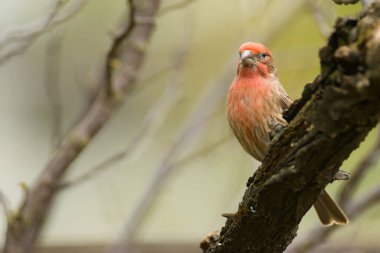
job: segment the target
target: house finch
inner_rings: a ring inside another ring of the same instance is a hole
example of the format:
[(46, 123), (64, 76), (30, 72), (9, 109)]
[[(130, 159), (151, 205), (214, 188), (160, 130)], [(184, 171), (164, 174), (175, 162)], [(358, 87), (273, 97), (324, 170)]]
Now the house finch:
[[(240, 57), (237, 69), (237, 74), (230, 87), (227, 99), (227, 116), (231, 127), (235, 135), (242, 146), (249, 154), (259, 161), (262, 161), (268, 152), (271, 140), (271, 134), (286, 125), (287, 123), (282, 116), (283, 111), (287, 109), (292, 102), (277, 77), (271, 53), (264, 45), (252, 42), (248, 42), (241, 45), (239, 53)], [(348, 224), (348, 219), (342, 210), (328, 194), (324, 189), (314, 205), (317, 213), (323, 225), (342, 224)]]

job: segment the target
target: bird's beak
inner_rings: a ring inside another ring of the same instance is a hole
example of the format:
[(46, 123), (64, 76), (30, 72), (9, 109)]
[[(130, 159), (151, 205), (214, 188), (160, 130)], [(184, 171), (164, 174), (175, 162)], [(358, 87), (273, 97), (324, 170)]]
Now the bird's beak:
[(240, 58), (240, 64), (244, 65), (245, 66), (251, 67), (257, 64), (257, 60), (254, 54), (249, 50), (245, 50), (241, 53)]

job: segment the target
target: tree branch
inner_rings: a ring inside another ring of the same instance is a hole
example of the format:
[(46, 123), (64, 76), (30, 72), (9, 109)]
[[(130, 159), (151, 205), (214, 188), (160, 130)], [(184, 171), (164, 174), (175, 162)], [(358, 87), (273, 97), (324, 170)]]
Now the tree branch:
[(77, 185), (83, 182), (91, 179), (106, 169), (111, 167), (115, 163), (131, 156), (132, 153), (137, 150), (139, 146), (147, 135), (154, 135), (158, 130), (167, 117), (174, 105), (180, 98), (182, 94), (180, 85), (179, 84), (183, 66), (186, 60), (190, 47), (190, 39), (188, 34), (189, 28), (186, 21), (186, 25), (183, 29), (184, 33), (181, 45), (173, 60), (173, 64), (170, 68), (166, 68), (172, 70), (172, 75), (170, 80), (164, 91), (158, 99), (152, 105), (144, 118), (142, 123), (137, 133), (133, 137), (126, 147), (121, 151), (111, 155), (77, 178), (69, 182), (64, 182), (58, 186), (61, 189)]
[(46, 32), (53, 27), (63, 22), (76, 14), (89, 0), (77, 0), (65, 3), (61, 0), (53, 0), (50, 8), (46, 15), (35, 20), (22, 26), (14, 28), (4, 32), (0, 37), (0, 65), (14, 56), (19, 54), (23, 52), (41, 35)]
[(368, 133), (378, 122), (380, 115), (380, 48), (380, 0), (372, 5), (358, 18), (347, 18), (338, 20), (334, 31), (327, 44), (320, 52), (322, 72), (314, 81), (305, 88), (302, 98), (293, 105), (285, 116), (289, 124), (272, 145), (268, 155), (250, 180), (242, 201), (236, 214), (228, 219), (220, 234), (220, 239), (203, 251), (210, 253), (230, 253), (234, 252), (247, 253), (272, 253), (283, 252), (296, 235), (299, 222), (316, 200), (320, 193), (330, 181), (342, 163), (354, 149), (358, 147)]
[(8, 200), (4, 193), (0, 190), (0, 205), (3, 209), (3, 211), (6, 217), (8, 218), (8, 217), (10, 213), (9, 201)]
[(375, 1), (376, 0), (361, 0), (362, 7), (365, 8), (367, 7)]
[[(360, 199), (354, 201), (353, 198), (354, 193), (365, 174), (375, 165), (378, 160), (378, 156), (380, 152), (380, 126), (378, 126), (376, 142), (373, 147), (359, 163), (355, 169), (348, 182), (343, 186), (340, 194), (338, 197), (337, 201), (343, 209), (345, 209), (351, 220), (352, 220), (362, 212), (374, 205), (380, 201), (379, 191), (379, 187), (374, 188), (374, 190), (370, 191), (366, 194), (362, 194)], [(305, 238), (291, 247), (287, 252), (291, 252), (304, 253), (308, 252), (323, 242), (340, 227), (334, 226), (326, 228), (327, 227), (321, 227), (318, 223), (318, 226), (311, 230)]]
[(323, 9), (321, 2), (322, 1), (311, 1), (306, 5), (313, 16), (321, 34), (324, 38), (328, 38), (331, 32), (332, 28), (329, 23), (327, 17), (327, 10)]
[[(29, 190), (24, 202), (21, 205), (17, 213), (17, 217), (8, 225), (3, 253), (23, 253), (32, 251), (34, 245), (43, 225), (45, 218), (57, 192), (56, 186), (60, 183), (61, 179), (72, 163), (109, 119), (113, 112), (122, 102), (126, 92), (134, 83), (143, 60), (146, 46), (154, 28), (154, 18), (158, 9), (160, 2), (159, 0), (152, 0), (149, 5), (142, 1), (130, 0), (130, 11), (131, 18), (124, 31), (115, 39), (107, 59), (106, 58), (107, 74), (104, 79), (104, 88), (100, 90), (96, 99), (86, 114), (74, 129), (68, 134), (52, 156), (50, 160), (41, 174)], [(116, 60), (119, 64), (115, 65)]]
[(338, 203), (344, 208), (349, 205), (350, 201), (352, 198), (354, 192), (357, 188), (361, 180), (368, 171), (370, 169), (376, 164), (379, 159), (380, 151), (380, 125), (378, 128), (376, 141), (373, 147), (367, 154), (360, 162), (353, 172), (349, 180), (340, 193), (338, 199)]
[(359, 214), (363, 212), (376, 204), (378, 204), (380, 200), (380, 186), (377, 186), (362, 195), (364, 196), (352, 203), (347, 211), (348, 215), (352, 215), (350, 216), (355, 217)]
[(91, 179), (116, 163), (131, 156), (138, 148), (138, 147), (142, 142), (145, 137), (153, 132), (157, 131), (167, 117), (174, 105), (179, 99), (181, 94), (179, 85), (178, 84), (179, 80), (178, 79), (183, 60), (186, 53), (181, 50), (172, 68), (174, 69), (174, 76), (165, 90), (157, 100), (150, 108), (143, 121), (137, 133), (133, 137), (132, 139), (124, 149), (108, 157), (77, 178), (71, 181), (61, 183), (58, 188), (63, 189), (74, 186)]
[[(318, 226), (309, 232), (307, 236), (303, 240), (293, 247), (286, 251), (290, 253), (305, 253), (309, 252), (318, 246), (322, 243), (326, 241), (327, 238), (342, 226), (336, 226), (324, 227)], [(347, 207), (346, 212), (351, 220), (356, 220), (357, 216), (374, 206), (380, 202), (380, 186), (377, 186), (372, 189), (367, 192), (368, 193), (363, 193), (361, 198), (353, 202)]]
[(46, 56), (45, 85), (47, 93), (50, 106), (52, 110), (52, 130), (51, 145), (53, 149), (56, 148), (60, 141), (62, 132), (62, 112), (63, 108), (62, 101), (59, 84), (59, 74), (61, 58), (63, 38), (63, 33), (58, 36), (51, 37), (48, 43)]
[(196, 2), (198, 0), (182, 0), (184, 1), (180, 2), (170, 5), (165, 8), (162, 8), (159, 12), (159, 16), (161, 16), (165, 15), (170, 12), (187, 7), (188, 6), (191, 4)]

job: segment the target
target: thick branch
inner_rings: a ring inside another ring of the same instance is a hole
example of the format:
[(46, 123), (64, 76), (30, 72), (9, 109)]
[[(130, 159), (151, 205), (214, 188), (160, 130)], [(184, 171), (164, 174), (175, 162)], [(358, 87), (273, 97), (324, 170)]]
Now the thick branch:
[(335, 30), (328, 43), (320, 52), (322, 72), (313, 83), (307, 86), (301, 99), (293, 105), (286, 116), (289, 123), (273, 145), (262, 165), (252, 177), (236, 215), (228, 218), (217, 242), (203, 251), (210, 253), (230, 253), (234, 252), (247, 253), (270, 253), (283, 252), (296, 235), (299, 222), (315, 201), (324, 187), (328, 184), (343, 162), (353, 150), (357, 148), (371, 129), (376, 125), (380, 116), (380, 42), (380, 0), (374, 5), (370, 6), (359, 19), (350, 18), (338, 20)]
[(109, 55), (106, 66), (108, 67), (107, 75), (104, 79), (104, 89), (100, 90), (99, 94), (87, 113), (77, 125), (62, 142), (50, 159), (44, 170), (30, 189), (15, 218), (9, 224), (6, 236), (6, 240), (3, 253), (8, 253), (31, 252), (33, 247), (42, 227), (46, 215), (57, 191), (56, 187), (71, 164), (88, 144), (108, 120), (112, 113), (120, 104), (123, 100), (125, 93), (135, 82), (136, 77), (144, 56), (146, 46), (153, 31), (155, 15), (159, 6), (160, 0), (152, 0), (148, 5), (143, 1), (138, 1), (130, 0), (131, 19), (128, 25), (122, 34), (116, 38)]

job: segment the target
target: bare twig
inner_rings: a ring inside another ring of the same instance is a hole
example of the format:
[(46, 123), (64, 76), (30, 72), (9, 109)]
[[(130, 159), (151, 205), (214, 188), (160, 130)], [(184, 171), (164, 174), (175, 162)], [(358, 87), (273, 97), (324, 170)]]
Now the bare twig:
[[(165, 90), (158, 100), (153, 104), (145, 117), (141, 126), (130, 142), (125, 148), (124, 150), (110, 156), (92, 168), (89, 169), (86, 173), (71, 181), (60, 184), (58, 188), (63, 189), (67, 187), (75, 186), (85, 181), (87, 181), (93, 178), (103, 171), (120, 161), (129, 157), (136, 151), (144, 138), (149, 135), (153, 135), (159, 129), (163, 122), (167, 117), (174, 104), (178, 101), (180, 94), (178, 84), (178, 76), (177, 75), (173, 77), (173, 81), (169, 83)], [(176, 70), (181, 64), (183, 54), (181, 54), (176, 62)]]
[(8, 217), (10, 212), (10, 208), (9, 201), (3, 192), (0, 189), (0, 204), (3, 209), (4, 213), (5, 213), (6, 217)]
[(362, 7), (365, 8), (367, 7), (375, 1), (376, 0), (361, 0)]
[(159, 16), (162, 16), (166, 14), (175, 10), (181, 9), (186, 7), (191, 4), (197, 1), (198, 0), (183, 0), (182, 2), (176, 3), (169, 6), (165, 8), (162, 8), (159, 13)]
[(219, 147), (226, 143), (227, 141), (232, 139), (232, 135), (228, 135), (214, 142), (191, 153), (178, 160), (174, 161), (172, 164), (172, 166), (177, 168), (181, 166), (183, 166), (191, 162), (196, 158), (201, 156), (205, 156), (205, 155), (214, 151)]
[(357, 188), (361, 180), (370, 169), (378, 162), (380, 154), (380, 126), (378, 126), (376, 140), (374, 145), (359, 163), (353, 171), (350, 180), (345, 184), (340, 193), (338, 199), (338, 203), (344, 208), (349, 205), (349, 203), (353, 196), (354, 192)]
[(310, 1), (307, 5), (310, 11), (313, 16), (321, 34), (324, 38), (328, 38), (332, 30), (332, 28), (327, 19), (326, 12), (327, 11), (322, 8), (321, 1)]
[[(159, 166), (155, 169), (155, 173), (150, 183), (143, 194), (135, 208), (132, 210), (132, 214), (127, 221), (124, 229), (119, 240), (110, 250), (110, 252), (117, 253), (124, 252), (129, 247), (129, 243), (134, 233), (144, 216), (146, 211), (153, 201), (165, 179), (173, 167), (170, 163), (177, 153), (183, 142), (189, 141), (186, 134), (181, 135), (184, 140), (178, 140), (170, 149), (168, 153)], [(171, 82), (171, 87), (174, 87), (178, 85), (181, 69), (190, 47), (189, 29), (183, 29), (183, 39), (181, 45), (182, 45), (178, 53), (176, 63)], [(189, 24), (186, 17), (185, 26), (187, 27)]]
[[(75, 179), (67, 182), (62, 183), (57, 187), (61, 190), (70, 187), (76, 186), (82, 183), (92, 179), (100, 173), (110, 167), (115, 163), (127, 158), (130, 157), (131, 153), (136, 149), (136, 145), (138, 145), (138, 142), (132, 141), (125, 150), (115, 154), (108, 158), (91, 169), (87, 172)], [(172, 166), (177, 168), (185, 165), (191, 162), (196, 158), (207, 154), (216, 150), (216, 148), (222, 145), (232, 138), (231, 134), (222, 138), (191, 153), (187, 155), (180, 159), (173, 162)], [(134, 140), (139, 139), (141, 135), (140, 136), (141, 130), (134, 138)]]
[(175, 167), (173, 161), (181, 152), (193, 139), (200, 131), (200, 127), (204, 125), (208, 118), (214, 110), (217, 103), (224, 94), (220, 92), (220, 87), (216, 85), (208, 93), (205, 98), (196, 108), (190, 117), (188, 117), (188, 122), (183, 129), (170, 149), (169, 149), (161, 163), (154, 169), (154, 174), (148, 185), (131, 214), (126, 223), (124, 231), (121, 236), (120, 242), (117, 246), (116, 250), (110, 251), (116, 253), (123, 252), (128, 246), (141, 222), (147, 211), (152, 204), (157, 194), (162, 188), (168, 177)]
[[(306, 4), (308, 0), (293, 0), (291, 6), (287, 1), (278, 0), (274, 1), (271, 1), (271, 3), (266, 5), (267, 7), (265, 14), (265, 19), (270, 20), (275, 20), (275, 22), (264, 22), (260, 25), (260, 29), (254, 31), (256, 32), (252, 34), (252, 26), (247, 26), (247, 30), (245, 32), (245, 39), (253, 40), (252, 38), (262, 43), (266, 43), (270, 37), (271, 41), (273, 39), (280, 34), (285, 25), (290, 19), (294, 17), (295, 13)], [(253, 26), (257, 22), (256, 18), (262, 16), (257, 16), (262, 13), (258, 12), (254, 12), (254, 15), (249, 19)], [(288, 11), (284, 12), (285, 8)]]
[[(153, 31), (154, 24), (153, 23), (155, 16), (160, 4), (160, 0), (151, 0), (149, 5), (141, 4), (141, 1), (134, 1), (130, 0), (130, 9), (131, 21), (126, 26), (124, 33), (120, 34), (115, 40), (111, 48), (109, 56), (105, 65), (108, 69), (107, 74), (102, 81), (104, 82), (103, 89), (99, 91), (98, 96), (87, 113), (77, 125), (64, 139), (52, 156), (42, 173), (30, 188), (25, 200), (21, 205), (18, 211), (18, 218), (13, 220), (8, 226), (3, 253), (23, 253), (32, 251), (39, 234), (43, 226), (47, 214), (57, 193), (57, 186), (70, 165), (87, 146), (98, 132), (108, 121), (113, 112), (122, 102), (126, 92), (135, 82), (138, 71), (141, 67), (145, 51), (141, 50), (146, 47)], [(120, 66), (115, 66), (110, 64), (116, 60), (120, 62)]]
[(153, 82), (157, 78), (166, 73), (170, 73), (170, 72), (173, 68), (172, 64), (168, 64), (167, 66), (163, 66), (159, 69), (151, 73), (146, 74), (146, 76), (142, 76), (139, 80), (139, 83), (143, 84), (144, 83), (150, 83), (153, 85), (142, 85), (135, 89), (134, 92), (135, 94), (139, 94), (152, 87), (157, 83)]
[(57, 146), (61, 137), (62, 115), (62, 101), (59, 86), (59, 75), (60, 61), (62, 46), (63, 38), (63, 34), (52, 37), (49, 41), (47, 49), (46, 58), (47, 56), (46, 65), (46, 73), (45, 84), (50, 105), (52, 111), (53, 123), (52, 137), (51, 139), (53, 149)]
[(356, 217), (363, 212), (373, 206), (380, 203), (380, 186), (377, 186), (370, 190), (366, 193), (361, 194), (361, 197), (352, 203), (349, 207), (347, 211), (347, 214), (351, 217), (355, 218)]
[[(328, 239), (335, 231), (339, 230), (343, 226), (338, 226), (322, 227), (319, 225), (309, 232), (307, 236), (304, 238), (297, 244), (289, 248), (290, 249), (285, 252), (290, 253), (304, 253), (311, 252), (315, 248), (320, 245)], [(380, 203), (380, 186), (377, 186), (365, 193), (357, 200), (352, 202), (346, 210), (347, 214), (350, 218), (351, 221), (355, 220), (358, 216), (372, 207)]]
[[(157, 173), (152, 181), (151, 188), (150, 186), (139, 203), (140, 205), (136, 207), (135, 211), (127, 224), (127, 228), (130, 228), (125, 235), (125, 238), (130, 238), (125, 241), (119, 245), (125, 250), (129, 246), (128, 244), (131, 239), (133, 239), (129, 237), (133, 236), (134, 232), (132, 229), (136, 230), (138, 226), (139, 221), (144, 217), (144, 213), (149, 210), (149, 206), (153, 203), (154, 199), (159, 193), (154, 191), (160, 190), (160, 186), (157, 184), (163, 184), (163, 182), (170, 172), (170, 170), (177, 169), (186, 164), (193, 161), (197, 157), (203, 156), (210, 152), (216, 151), (216, 148), (224, 144), (228, 140), (230, 140), (232, 136), (227, 136), (220, 139), (213, 143), (193, 152), (178, 160), (164, 166), (164, 163), (160, 168), (160, 172), (163, 174)], [(136, 223), (137, 224), (133, 224), (136, 218), (138, 219)], [(173, 152), (177, 148), (172, 148)], [(145, 209), (142, 208), (145, 207)]]
[(75, 15), (89, 0), (79, 0), (66, 2), (61, 0), (55, 0), (51, 2), (51, 6), (49, 10), (46, 15), (35, 20), (22, 26), (14, 28), (3, 33), (0, 37), (0, 64), (4, 63), (8, 59), (23, 52), (41, 35), (50, 29)]
[(180, 97), (181, 94), (179, 85), (179, 79), (182, 67), (189, 50), (190, 44), (187, 35), (182, 44), (183, 45), (178, 52), (172, 68), (173, 70), (171, 79), (165, 90), (157, 101), (150, 108), (144, 119), (142, 124), (138, 131), (124, 150), (112, 155), (77, 178), (69, 182), (65, 182), (59, 185), (59, 189), (74, 186), (91, 179), (115, 163), (131, 156), (138, 148), (144, 138), (149, 135), (154, 136), (157, 131), (165, 120), (173, 106)]
[(313, 249), (325, 241), (327, 237), (328, 237), (335, 231), (340, 227), (336, 226), (322, 227), (319, 224), (319, 227), (315, 227), (314, 229), (310, 231), (306, 237), (299, 241), (299, 243), (290, 246), (285, 252), (288, 253), (305, 253), (312, 252)]

